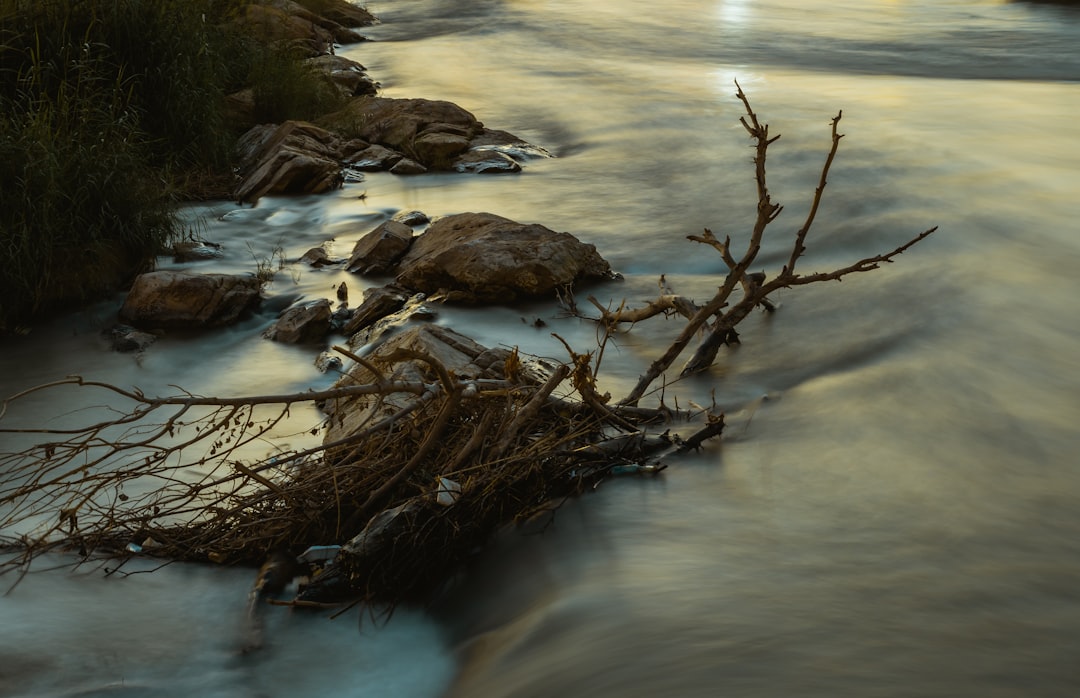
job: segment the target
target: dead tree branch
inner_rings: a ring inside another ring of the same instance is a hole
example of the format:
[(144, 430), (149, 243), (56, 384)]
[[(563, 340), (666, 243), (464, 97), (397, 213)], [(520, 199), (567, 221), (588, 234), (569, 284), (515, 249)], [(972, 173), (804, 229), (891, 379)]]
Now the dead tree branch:
[[(712, 365), (721, 346), (738, 342), (737, 325), (759, 306), (771, 311), (776, 307), (767, 296), (779, 289), (829, 280), (840, 280), (844, 275), (878, 268), (934, 232), (937, 228), (931, 228), (889, 253), (868, 258), (828, 273), (800, 275), (795, 272), (796, 264), (806, 251), (806, 239), (817, 215), (833, 162), (843, 135), (838, 132), (842, 111), (831, 120), (831, 145), (821, 170), (808, 215), (796, 234), (788, 261), (777, 276), (769, 281), (764, 273), (748, 273), (759, 252), (765, 231), (784, 209), (771, 199), (766, 176), (766, 161), (769, 147), (779, 139), (780, 135), (770, 136), (769, 125), (760, 121), (738, 82), (736, 96), (743, 104), (746, 114), (739, 120), (755, 143), (755, 179), (758, 197), (756, 218), (744, 254), (737, 261), (731, 250), (730, 236), (721, 241), (707, 228), (702, 236), (688, 236), (690, 240), (711, 246), (719, 252), (729, 271), (723, 284), (713, 298), (688, 324), (663, 355), (656, 359), (621, 404), (636, 405), (654, 381), (670, 368), (700, 329), (707, 327), (708, 331), (680, 372), (681, 377), (705, 371)], [(737, 285), (742, 288), (742, 297), (732, 305), (729, 298)]]

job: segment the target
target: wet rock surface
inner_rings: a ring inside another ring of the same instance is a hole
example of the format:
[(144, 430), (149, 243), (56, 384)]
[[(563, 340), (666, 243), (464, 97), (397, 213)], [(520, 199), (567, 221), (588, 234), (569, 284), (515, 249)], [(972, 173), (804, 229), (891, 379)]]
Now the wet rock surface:
[(294, 306), (286, 310), (264, 333), (265, 337), (274, 341), (292, 344), (323, 342), (331, 328), (332, 311), (330, 301), (326, 299), (319, 299)]
[(443, 292), (451, 300), (475, 303), (512, 301), (517, 299), (550, 295), (560, 288), (576, 282), (614, 278), (610, 266), (590, 244), (583, 243), (572, 235), (553, 231), (539, 224), (523, 224), (489, 213), (464, 213), (437, 219), (414, 243), (398, 266), (397, 284), (428, 293)]
[(341, 138), (323, 128), (301, 121), (288, 121), (280, 125), (262, 125), (252, 128), (238, 141), (237, 148), (240, 159), (241, 180), (234, 193), (237, 201), (252, 202), (267, 194), (305, 194), (322, 193), (339, 187), (342, 182), (342, 168), (340, 162), (340, 153), (343, 146)]
[(148, 272), (137, 277), (119, 313), (120, 320), (141, 329), (164, 328), (203, 328), (227, 325), (235, 322), (259, 304), (261, 297), (261, 284), (255, 277), (223, 274), (200, 274), (184, 271), (166, 271)]
[(355, 245), (347, 265), (349, 271), (362, 274), (388, 274), (393, 270), (397, 263), (406, 253), (413, 241), (413, 230), (409, 225), (389, 219), (362, 237)]

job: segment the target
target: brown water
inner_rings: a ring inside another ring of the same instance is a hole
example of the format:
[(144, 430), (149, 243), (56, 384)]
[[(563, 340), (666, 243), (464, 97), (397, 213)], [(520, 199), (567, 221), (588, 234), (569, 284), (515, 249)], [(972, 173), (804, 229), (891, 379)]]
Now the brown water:
[[(51, 573), (33, 576), (0, 603), (0, 695), (54, 695), (108, 689), (123, 695), (404, 695), (507, 696), (1070, 696), (1080, 694), (1080, 303), (1080, 203), (1080, 11), (1018, 2), (679, 1), (395, 0), (368, 4), (385, 22), (368, 33), (378, 41), (341, 51), (367, 65), (389, 95), (449, 99), (557, 154), (516, 176), (373, 176), (328, 197), (265, 200), (253, 209), (214, 205), (200, 224), (203, 235), (228, 247), (217, 269), (247, 271), (279, 245), (290, 258), (332, 236), (343, 255), (360, 235), (397, 210), (419, 208), (432, 215), (480, 209), (570, 232), (598, 246), (627, 280), (595, 290), (600, 298), (646, 300), (663, 272), (679, 292), (706, 298), (724, 270), (719, 258), (683, 239), (705, 226), (743, 240), (754, 213), (751, 156), (731, 82), (737, 78), (780, 139), (768, 160), (772, 194), (787, 207), (759, 259), (775, 272), (805, 214), (828, 141), (828, 120), (842, 108), (844, 139), (802, 268), (825, 271), (894, 247), (934, 224), (940, 232), (878, 272), (782, 293), (780, 313), (748, 320), (739, 349), (724, 353), (713, 371), (669, 389), (688, 401), (717, 397), (731, 424), (724, 444), (674, 464), (661, 479), (613, 481), (563, 510), (545, 534), (502, 539), (431, 613), (404, 613), (383, 627), (281, 614), (269, 650), (241, 661), (234, 656), (249, 575), (231, 570), (174, 567), (120, 581)], [(171, 383), (202, 393), (263, 392), (323, 385), (309, 351), (259, 340), (273, 312), (207, 337), (162, 339), (138, 361), (108, 352), (97, 332), (117, 307), (111, 302), (0, 347), (0, 387), (4, 393), (75, 372), (163, 393)], [(487, 341), (560, 357), (555, 340), (519, 320), (539, 316), (581, 350), (593, 346), (595, 330), (539, 304), (520, 308), (445, 311), (439, 320)], [(606, 389), (623, 393), (678, 325), (643, 324), (608, 350)], [(346, 279), (356, 296), (366, 281), (334, 271), (289, 268), (277, 275), (274, 295), (320, 297)], [(21, 416), (32, 422), (79, 406), (76, 397), (29, 404)]]

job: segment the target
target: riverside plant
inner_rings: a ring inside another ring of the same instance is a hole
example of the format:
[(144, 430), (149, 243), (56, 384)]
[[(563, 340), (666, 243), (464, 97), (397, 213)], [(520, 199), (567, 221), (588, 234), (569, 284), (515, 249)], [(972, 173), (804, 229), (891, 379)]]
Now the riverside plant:
[(326, 80), (316, 79), (286, 47), (254, 39), (237, 20), (247, 2), (235, 0), (0, 0), (0, 269), (0, 333), (16, 329), (48, 312), (102, 297), (151, 265), (155, 256), (181, 232), (174, 210), (178, 200), (221, 188), (213, 182), (229, 180), (236, 127), (227, 116), (225, 95), (252, 86), (257, 117), (274, 119), (309, 118), (318, 110), (337, 106)]
[[(391, 339), (364, 357), (335, 346), (354, 366), (332, 389), (282, 395), (211, 397), (183, 393), (162, 398), (76, 376), (27, 390), (0, 403), (0, 433), (35, 435), (35, 444), (0, 456), (0, 530), (7, 530), (9, 556), (0, 569), (25, 573), (38, 555), (68, 550), (74, 563), (107, 560), (114, 570), (136, 554), (175, 560), (258, 565), (269, 557), (276, 561), (259, 576), (254, 599), (260, 603), (301, 567), (313, 577), (288, 605), (315, 606), (347, 598), (385, 607), (430, 598), (476, 550), (504, 526), (551, 515), (560, 502), (619, 472), (660, 473), (668, 459), (722, 435), (725, 417), (714, 408), (701, 408), (693, 415), (666, 407), (662, 396), (673, 389), (665, 374), (696, 338), (697, 347), (678, 375), (703, 373), (715, 363), (720, 346), (737, 341), (735, 327), (753, 311), (778, 312), (768, 296), (780, 289), (831, 280), (880, 268), (937, 230), (931, 227), (895, 249), (825, 273), (797, 272), (841, 138), (839, 113), (831, 123), (831, 143), (806, 220), (793, 234), (791, 254), (773, 275), (750, 271), (766, 232), (782, 211), (769, 192), (764, 169), (769, 148), (776, 142), (740, 87), (736, 94), (747, 112), (740, 120), (754, 143), (757, 215), (741, 255), (710, 232), (689, 239), (716, 249), (728, 268), (716, 294), (702, 304), (667, 292), (642, 308), (603, 308), (592, 319), (604, 332), (597, 348), (581, 353), (563, 342), (569, 359), (532, 371), (516, 350), (476, 352), (477, 376), (450, 371), (434, 350), (420, 351)], [(688, 322), (621, 401), (599, 392), (597, 374), (607, 339), (617, 326), (671, 313), (684, 315)], [(28, 394), (75, 388), (102, 391), (127, 403), (126, 411), (108, 410), (85, 426), (67, 429), (5, 427), (6, 415)], [(321, 445), (245, 461), (243, 454), (287, 418), (291, 405), (311, 401), (325, 407), (327, 433)], [(305, 547), (330, 543), (341, 545), (330, 561), (305, 559)], [(461, 352), (467, 339), (435, 325), (428, 331)], [(369, 412), (343, 412), (340, 404), (361, 399), (375, 402)], [(683, 426), (695, 430), (684, 439), (670, 433)], [(358, 414), (363, 420), (345, 430), (341, 425)], [(640, 406), (647, 397), (659, 405)]]

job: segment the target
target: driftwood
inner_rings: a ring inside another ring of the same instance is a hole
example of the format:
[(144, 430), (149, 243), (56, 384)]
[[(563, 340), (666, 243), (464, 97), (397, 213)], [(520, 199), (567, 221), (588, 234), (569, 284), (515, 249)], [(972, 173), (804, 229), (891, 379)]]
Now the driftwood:
[[(638, 404), (698, 335), (703, 337), (681, 375), (707, 370), (722, 345), (738, 341), (735, 327), (755, 309), (776, 310), (768, 296), (778, 290), (877, 269), (932, 233), (932, 227), (896, 249), (826, 273), (796, 272), (842, 135), (836, 132), (841, 113), (832, 120), (832, 141), (807, 218), (796, 233), (788, 262), (773, 276), (751, 271), (766, 230), (783, 209), (769, 194), (764, 168), (768, 149), (777, 139), (758, 118), (741, 88), (737, 90), (747, 115), (740, 120), (754, 142), (758, 213), (744, 253), (735, 257), (729, 236), (720, 241), (709, 229), (689, 239), (717, 250), (729, 269), (717, 293), (703, 305), (674, 293), (661, 278), (659, 297), (640, 308), (605, 308), (590, 298), (609, 337), (620, 325), (674, 313), (686, 318), (686, 325), (625, 398), (616, 402), (596, 388), (606, 338), (594, 352), (579, 353), (564, 342), (569, 358), (540, 377), (525, 370), (516, 349), (480, 376), (467, 378), (447, 369), (433, 354), (402, 350), (374, 359), (336, 348), (366, 370), (367, 382), (296, 394), (210, 398), (186, 393), (161, 398), (76, 376), (27, 390), (0, 403), (0, 434), (21, 434), (33, 444), (0, 455), (0, 540), (8, 555), (0, 559), (0, 571), (26, 572), (37, 556), (50, 551), (74, 551), (77, 560), (123, 560), (135, 555), (258, 566), (268, 560), (251, 599), (257, 606), (298, 572), (311, 576), (292, 603), (303, 607), (351, 597), (383, 605), (424, 599), (500, 527), (550, 513), (557, 503), (618, 472), (655, 473), (664, 469), (664, 458), (700, 448), (723, 432), (724, 415), (701, 409), (696, 430), (685, 439), (669, 431), (685, 414)], [(371, 395), (379, 407), (348, 433), (332, 430), (319, 446), (258, 457), (249, 455), (299, 402), (327, 404)], [(9, 428), (3, 422), (22, 399), (39, 391), (102, 390), (113, 403), (98, 421), (69, 429)], [(396, 371), (401, 362), (412, 364), (407, 374)]]
[[(766, 229), (780, 214), (783, 207), (773, 201), (768, 188), (765, 167), (768, 149), (780, 136), (770, 136), (768, 124), (762, 123), (752, 108), (748, 98), (736, 81), (737, 95), (747, 114), (739, 120), (755, 143), (755, 179), (758, 193), (757, 214), (746, 250), (738, 260), (732, 255), (730, 236), (721, 241), (707, 228), (702, 236), (688, 236), (690, 240), (711, 246), (719, 252), (729, 271), (721, 287), (711, 300), (698, 310), (664, 354), (654, 361), (622, 403), (636, 405), (656, 379), (669, 369), (699, 332), (705, 329), (705, 337), (680, 372), (682, 376), (702, 372), (712, 365), (721, 346), (738, 341), (735, 327), (756, 308), (775, 309), (768, 296), (780, 289), (824, 281), (839, 280), (849, 274), (877, 269), (936, 231), (936, 226), (927, 230), (890, 252), (863, 259), (845, 267), (826, 273), (796, 274), (796, 264), (805, 251), (805, 241), (817, 214), (827, 182), (827, 177), (843, 135), (837, 131), (842, 115), (841, 111), (831, 121), (831, 146), (822, 168), (809, 213), (798, 231), (787, 263), (772, 280), (762, 273), (749, 272), (759, 252)], [(732, 295), (738, 286), (743, 290), (742, 297), (732, 305)], [(601, 320), (609, 321), (605, 313)]]

